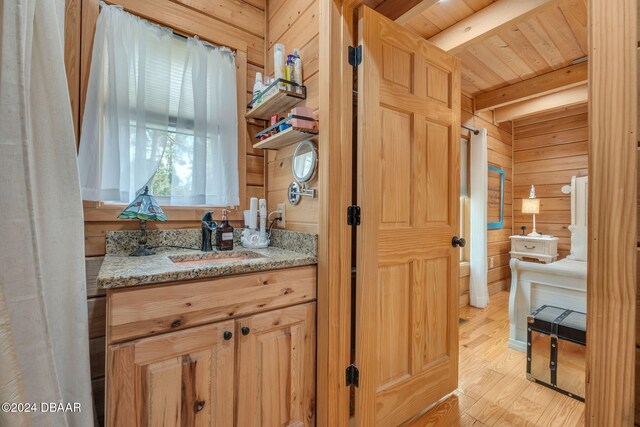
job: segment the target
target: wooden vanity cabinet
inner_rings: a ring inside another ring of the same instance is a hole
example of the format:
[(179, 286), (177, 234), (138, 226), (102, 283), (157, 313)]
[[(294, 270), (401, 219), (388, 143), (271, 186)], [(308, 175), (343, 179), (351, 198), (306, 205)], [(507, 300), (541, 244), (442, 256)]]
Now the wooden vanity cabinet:
[[(313, 425), (315, 418), (315, 374), (316, 342), (315, 265), (299, 268), (250, 274), (216, 279), (199, 282), (197, 299), (193, 298), (195, 282), (191, 282), (109, 291), (107, 295), (107, 387), (106, 426), (264, 426)], [(222, 321), (220, 313), (228, 313), (227, 318)], [(136, 336), (125, 341), (124, 336)]]
[(143, 339), (128, 343), (109, 346), (107, 356), (107, 385), (108, 401), (107, 424), (114, 426), (233, 426), (235, 342), (233, 338), (225, 340), (225, 332), (233, 335), (234, 321), (227, 321)]
[(237, 357), (238, 379), (236, 383), (237, 391), (237, 425), (246, 427), (304, 425), (309, 426), (314, 424), (315, 366), (315, 303), (308, 303), (280, 310), (259, 314), (237, 321), (238, 342)]

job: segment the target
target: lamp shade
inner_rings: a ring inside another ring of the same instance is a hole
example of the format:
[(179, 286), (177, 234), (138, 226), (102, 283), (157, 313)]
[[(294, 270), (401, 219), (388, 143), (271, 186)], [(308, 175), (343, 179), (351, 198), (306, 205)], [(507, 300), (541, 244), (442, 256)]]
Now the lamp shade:
[(529, 199), (522, 199), (522, 213), (527, 214), (538, 214), (540, 209), (540, 201), (541, 200), (537, 199), (527, 198)]
[(156, 200), (149, 192), (147, 186), (145, 186), (144, 192), (140, 194), (119, 214), (118, 218), (123, 219), (137, 219), (143, 221), (151, 220), (152, 221), (166, 221), (167, 219), (165, 214), (158, 204)]

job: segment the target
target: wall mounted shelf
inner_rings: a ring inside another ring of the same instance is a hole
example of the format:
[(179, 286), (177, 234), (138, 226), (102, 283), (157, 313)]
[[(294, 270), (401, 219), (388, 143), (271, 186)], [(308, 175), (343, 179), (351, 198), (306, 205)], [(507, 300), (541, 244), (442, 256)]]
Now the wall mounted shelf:
[[(261, 94), (254, 97), (248, 105), (251, 109), (246, 113), (245, 117), (263, 120), (269, 120), (271, 115), (285, 111), (292, 108), (302, 100), (306, 99), (306, 87), (290, 81), (280, 79), (270, 84)], [(277, 88), (272, 95), (264, 96), (277, 85), (285, 83), (291, 89)], [(255, 100), (263, 96), (263, 101), (255, 106)]]
[(274, 135), (253, 145), (254, 148), (259, 149), (266, 149), (277, 150), (302, 141), (315, 138), (319, 131), (303, 128), (291, 127)]

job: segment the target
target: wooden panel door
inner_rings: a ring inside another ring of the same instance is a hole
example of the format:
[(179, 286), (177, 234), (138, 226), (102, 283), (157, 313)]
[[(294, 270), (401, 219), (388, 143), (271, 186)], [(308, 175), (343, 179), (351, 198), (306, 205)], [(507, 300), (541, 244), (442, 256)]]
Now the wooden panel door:
[(226, 321), (108, 347), (107, 378), (108, 408), (106, 425), (127, 427), (136, 426), (233, 426), (234, 370), (234, 352), (233, 321)]
[(369, 8), (361, 7), (359, 17), (359, 34), (364, 56), (358, 72), (358, 204), (362, 209), (362, 222), (357, 231), (356, 337), (356, 365), (359, 370), (359, 386), (356, 390), (356, 425), (361, 426), (381, 425), (395, 426), (415, 415), (456, 388), (458, 369), (458, 288), (459, 250), (451, 245), (459, 227), (459, 167), (460, 77), (458, 60)]
[(238, 320), (236, 331), (238, 337), (237, 380), (237, 425), (245, 427), (305, 425), (310, 426), (314, 425), (315, 406), (315, 303), (307, 303)]

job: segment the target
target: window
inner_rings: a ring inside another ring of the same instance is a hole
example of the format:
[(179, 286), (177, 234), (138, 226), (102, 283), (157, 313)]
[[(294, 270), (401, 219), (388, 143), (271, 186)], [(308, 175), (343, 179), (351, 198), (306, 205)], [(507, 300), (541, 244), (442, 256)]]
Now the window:
[(235, 57), (229, 49), (214, 47), (195, 38), (184, 39), (163, 28), (125, 12), (120, 7), (104, 5), (97, 22), (80, 146), (79, 165), (84, 199), (128, 203), (147, 184), (162, 205), (193, 206), (226, 206), (239, 204), (238, 150), (238, 135)]

